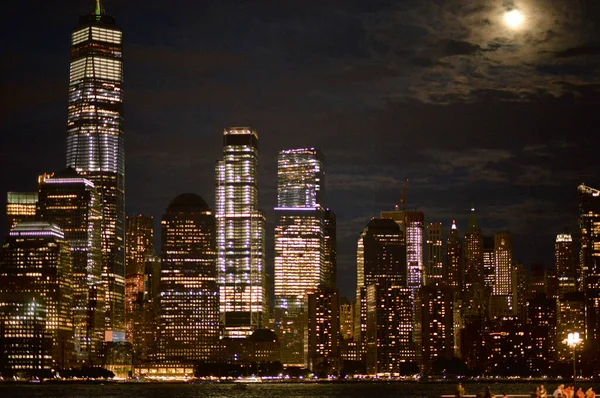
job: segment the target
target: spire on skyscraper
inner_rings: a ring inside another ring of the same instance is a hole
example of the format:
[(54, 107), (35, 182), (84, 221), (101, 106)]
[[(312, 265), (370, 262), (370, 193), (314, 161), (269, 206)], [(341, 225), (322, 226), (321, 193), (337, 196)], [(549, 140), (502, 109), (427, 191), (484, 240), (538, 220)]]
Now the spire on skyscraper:
[(103, 6), (102, 8), (101, 0), (96, 0), (95, 10), (94, 14), (97, 16), (103, 15), (104, 13)]
[(468, 223), (467, 232), (471, 232), (476, 231), (479, 229), (475, 212), (475, 208), (471, 206), (469, 221)]

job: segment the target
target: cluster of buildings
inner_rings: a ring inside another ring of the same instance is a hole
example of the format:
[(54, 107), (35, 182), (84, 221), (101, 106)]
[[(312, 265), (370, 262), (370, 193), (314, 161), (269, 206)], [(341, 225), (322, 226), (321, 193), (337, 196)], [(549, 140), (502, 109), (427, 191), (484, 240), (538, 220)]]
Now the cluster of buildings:
[[(338, 375), (352, 367), (364, 373), (391, 375), (438, 372), (457, 358), (475, 373), (505, 374), (521, 369), (528, 374), (550, 374), (569, 362), (572, 354), (563, 342), (569, 332), (580, 332), (584, 338), (583, 351), (598, 352), (600, 339), (600, 191), (579, 185), (579, 242), (566, 232), (557, 235), (555, 245), (556, 261), (554, 267), (533, 266), (529, 273), (512, 258), (512, 236), (506, 232), (488, 236), (479, 228), (474, 209), (463, 233), (454, 221), (449, 229), (440, 222), (426, 222), (423, 212), (405, 210), (404, 203), (369, 220), (357, 241), (357, 283), (355, 301), (340, 297), (337, 287), (336, 216), (325, 204), (325, 173), (322, 152), (311, 147), (279, 151), (273, 276), (267, 277), (265, 254), (265, 217), (258, 207), (258, 132), (239, 126), (223, 131), (223, 157), (216, 165), (215, 204), (212, 208), (196, 194), (184, 193), (171, 200), (160, 220), (160, 249), (155, 251), (154, 218), (145, 215), (125, 216), (124, 155), (122, 104), (122, 35), (113, 18), (105, 14), (98, 0), (93, 14), (83, 16), (71, 37), (71, 59), (68, 109), (66, 170), (39, 175), (36, 192), (7, 193), (7, 236), (0, 254), (0, 371), (17, 373), (85, 366), (103, 366), (123, 372), (139, 369), (149, 373), (217, 364), (281, 363), (284, 367), (304, 367), (315, 373)], [(586, 356), (576, 358), (585, 365)]]

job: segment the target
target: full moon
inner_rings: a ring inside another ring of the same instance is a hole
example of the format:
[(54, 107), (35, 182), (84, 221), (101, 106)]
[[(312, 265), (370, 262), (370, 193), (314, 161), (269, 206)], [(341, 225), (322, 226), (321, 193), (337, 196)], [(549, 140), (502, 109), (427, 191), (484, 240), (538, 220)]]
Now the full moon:
[(505, 21), (508, 26), (513, 29), (519, 27), (524, 21), (524, 16), (519, 10), (515, 9), (512, 10), (507, 12), (506, 11), (504, 18)]

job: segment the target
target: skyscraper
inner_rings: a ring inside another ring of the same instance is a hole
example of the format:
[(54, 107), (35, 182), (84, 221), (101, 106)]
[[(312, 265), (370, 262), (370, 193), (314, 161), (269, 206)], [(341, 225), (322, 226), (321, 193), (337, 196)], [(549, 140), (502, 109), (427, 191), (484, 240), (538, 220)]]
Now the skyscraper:
[[(374, 357), (384, 352), (372, 353), (377, 337), (367, 331), (369, 323), (369, 310), (373, 317), (370, 324), (372, 328), (382, 322), (386, 316), (392, 316), (390, 311), (395, 311), (397, 302), (388, 296), (397, 289), (406, 287), (407, 280), (406, 259), (406, 252), (399, 225), (393, 220), (389, 218), (381, 219), (372, 219), (364, 229), (359, 238), (357, 245), (357, 286), (355, 315), (356, 319), (354, 332), (361, 351), (374, 361)], [(394, 318), (394, 321), (404, 322), (404, 318)], [(399, 331), (400, 325), (394, 323), (395, 327), (389, 325)], [(389, 338), (395, 338), (397, 332), (392, 332)], [(408, 309), (412, 313), (412, 303)], [(374, 315), (376, 305), (378, 312)], [(371, 299), (370, 304), (368, 294)]]
[(514, 304), (512, 286), (513, 267), (512, 262), (512, 242), (511, 235), (505, 232), (495, 234), (494, 240), (495, 244), (494, 249), (495, 265), (495, 279), (493, 288), (493, 292), (495, 307), (501, 311), (498, 312), (512, 312)]
[(463, 275), (462, 248), (461, 239), (455, 221), (453, 221), (447, 242), (446, 253), (446, 266), (447, 270), (446, 273), (448, 286), (452, 287), (452, 288), (456, 294), (460, 294), (463, 286)]
[(78, 174), (71, 167), (56, 174), (41, 176), (39, 182), (39, 201), (37, 207), (37, 216), (41, 220), (57, 224), (61, 228), (72, 255), (72, 288), (74, 339), (77, 361), (95, 364), (102, 351), (102, 342), (104, 338), (104, 292), (101, 277), (102, 268), (101, 249), (101, 221), (100, 198), (92, 182)]
[(333, 288), (337, 288), (337, 225), (335, 213), (327, 207), (324, 212), (324, 257), (323, 270), (324, 277), (323, 284), (326, 286)]
[(304, 312), (306, 320), (305, 322), (304, 335), (305, 367), (312, 371), (316, 372), (320, 369), (324, 370), (326, 375), (339, 373), (340, 363), (340, 332), (339, 297), (336, 289), (324, 287), (319, 288), (310, 290), (305, 297), (305, 307)]
[(144, 284), (146, 275), (145, 271), (147, 260), (154, 257), (153, 230), (153, 217), (144, 216), (140, 214), (136, 216), (128, 216), (126, 219), (126, 234), (125, 238), (126, 258), (125, 272), (126, 278), (125, 292), (126, 330), (126, 340), (132, 342), (134, 333), (134, 313), (142, 306), (145, 288)]
[(72, 32), (67, 125), (67, 164), (94, 184), (100, 195), (102, 207), (102, 231), (103, 279), (106, 295), (106, 322), (107, 338), (118, 340), (123, 339), (124, 325), (124, 236), (125, 206), (124, 175), (125, 171), (122, 104), (123, 100), (122, 34), (113, 17), (106, 15), (99, 0), (97, 0), (94, 13), (80, 17), (79, 24)]
[(28, 220), (33, 220), (36, 213), (36, 205), (38, 198), (38, 192), (7, 192), (7, 202), (6, 209), (7, 225), (6, 229), (7, 235), (18, 222)]
[(421, 212), (404, 212), (404, 227), (406, 247), (407, 281), (408, 287), (414, 290), (422, 286), (424, 281), (423, 274), (424, 269), (423, 264), (423, 240), (424, 214)]
[(465, 292), (469, 293), (470, 298), (474, 298), (477, 295), (471, 290), (477, 290), (481, 291), (484, 285), (484, 267), (483, 238), (481, 230), (477, 224), (477, 220), (475, 216), (475, 209), (471, 209), (471, 213), (467, 229), (464, 236), (464, 288)]
[(443, 248), (443, 231), (441, 221), (427, 224), (426, 232), (427, 254), (426, 284), (432, 286), (441, 286), (444, 281), (444, 270), (443, 263), (444, 259)]
[(565, 233), (557, 235), (555, 243), (555, 267), (558, 280), (559, 296), (569, 292), (573, 292), (577, 290), (577, 282), (579, 278), (574, 255), (572, 235)]
[[(43, 221), (23, 221), (12, 229), (3, 246), (2, 255), (0, 262), (0, 302), (5, 310), (10, 308), (30, 318), (29, 321), (4, 311), (1, 324), (5, 325), (15, 321), (31, 322), (29, 327), (26, 322), (16, 335), (1, 335), (0, 341), (10, 344), (7, 351), (0, 353), (0, 355), (8, 355), (11, 361), (24, 360), (30, 365), (42, 370), (48, 367), (42, 362), (46, 358), (50, 360), (51, 367), (67, 368), (74, 357), (71, 290), (72, 280), (72, 256), (62, 231), (57, 225)], [(48, 339), (50, 346), (45, 349), (43, 339)], [(40, 319), (36, 319), (35, 314), (39, 310)], [(13, 338), (27, 340), (14, 341)], [(29, 343), (32, 347), (22, 347)]]
[(267, 310), (268, 296), (266, 288), (266, 279), (264, 259), (265, 241), (265, 217), (258, 207), (258, 133), (248, 128), (241, 127), (225, 130), (223, 134), (223, 159), (216, 164), (216, 193), (217, 259), (218, 281), (220, 289), (220, 310), (222, 323), (225, 327), (224, 337), (247, 337), (264, 323)]
[(578, 186), (579, 202), (580, 254), (579, 255), (581, 280), (578, 282), (583, 285), (583, 289), (586, 299), (586, 333), (588, 339), (600, 341), (600, 190), (583, 185)]
[(162, 244), (160, 290), (160, 345), (159, 358), (166, 362), (179, 363), (190, 361), (204, 361), (215, 360), (218, 352), (219, 324), (219, 299), (216, 279), (215, 254), (215, 223), (213, 213), (203, 199), (194, 194), (186, 193), (178, 196), (171, 201), (161, 221), (162, 231), (161, 240)]
[(312, 148), (283, 150), (278, 153), (278, 205), (275, 209), (278, 218), (275, 233), (274, 283), (275, 293), (275, 309), (284, 309), (293, 314), (303, 307), (304, 296), (308, 290), (315, 289), (326, 280), (324, 247), (325, 243), (324, 212), (321, 201), (323, 192), (324, 174), (321, 152)]

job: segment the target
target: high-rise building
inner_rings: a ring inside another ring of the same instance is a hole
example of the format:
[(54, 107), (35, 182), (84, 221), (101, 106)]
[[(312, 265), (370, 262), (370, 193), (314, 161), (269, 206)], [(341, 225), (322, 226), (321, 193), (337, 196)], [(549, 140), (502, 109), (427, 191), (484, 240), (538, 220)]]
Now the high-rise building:
[(446, 272), (448, 285), (458, 294), (462, 291), (463, 285), (463, 275), (462, 248), (461, 239), (455, 221), (453, 221), (450, 233), (448, 237), (446, 249)]
[(297, 312), (302, 309), (306, 292), (325, 282), (324, 217), (321, 200), (323, 191), (324, 173), (321, 153), (317, 150), (310, 148), (306, 149), (293, 149), (280, 151), (278, 157), (278, 205), (275, 209), (278, 219), (275, 232), (274, 285), (275, 309), (283, 309), (291, 313)]
[[(357, 246), (357, 285), (355, 319), (355, 338), (359, 344), (359, 349), (363, 354), (367, 349), (367, 319), (368, 315), (367, 298), (368, 290), (370, 285), (383, 284), (387, 286), (391, 284), (399, 287), (406, 286), (407, 277), (406, 262), (406, 253), (399, 225), (393, 220), (388, 218), (372, 219), (364, 229), (359, 238)], [(384, 317), (382, 312), (388, 309), (381, 309), (378, 316)], [(391, 304), (387, 308), (393, 308)], [(412, 304), (409, 309), (412, 311)]]
[(413, 290), (395, 283), (372, 283), (366, 287), (366, 336), (365, 340), (367, 372), (371, 374), (383, 373), (396, 374), (401, 373), (403, 363), (413, 362), (415, 358), (413, 316)]
[(471, 209), (471, 213), (467, 229), (464, 236), (464, 245), (463, 249), (464, 261), (464, 279), (463, 290), (465, 301), (469, 309), (471, 309), (471, 313), (481, 313), (485, 306), (484, 277), (485, 279), (484, 262), (483, 237), (475, 216), (475, 209)]
[(392, 282), (402, 285), (406, 285), (407, 281), (407, 271), (405, 267), (406, 255), (401, 237), (401, 232), (397, 223), (390, 219), (372, 219), (364, 229), (359, 238), (357, 248), (357, 297), (359, 296), (361, 288), (380, 281)]
[(577, 290), (577, 283), (579, 276), (577, 270), (574, 254), (572, 235), (565, 233), (557, 235), (555, 243), (555, 267), (558, 280), (559, 296), (569, 292), (573, 292)]
[(161, 240), (162, 246), (160, 288), (160, 345), (159, 358), (167, 362), (181, 363), (188, 361), (214, 360), (218, 351), (219, 325), (219, 298), (216, 280), (215, 224), (214, 215), (204, 200), (195, 194), (187, 193), (178, 196), (169, 203), (161, 222)]
[(354, 334), (354, 304), (349, 302), (347, 298), (341, 296), (340, 301), (340, 332), (342, 340), (350, 341), (353, 340)]
[(484, 284), (486, 291), (492, 292), (495, 281), (495, 246), (494, 237), (488, 236), (483, 237), (483, 250)]
[(324, 278), (323, 285), (333, 288), (337, 288), (337, 225), (335, 213), (331, 209), (327, 208), (324, 211), (324, 258), (323, 269)]
[(275, 229), (274, 278), (275, 317), (278, 325), (279, 338), (282, 343), (282, 358), (284, 365), (294, 365), (305, 362), (309, 359), (301, 357), (307, 352), (303, 340), (305, 333), (302, 313), (307, 292), (326, 285), (331, 287), (333, 268), (331, 252), (326, 265), (326, 243), (329, 250), (334, 249), (335, 237), (335, 218), (331, 219), (333, 213), (329, 212), (326, 237), (325, 211), (322, 205), (324, 186), (324, 173), (322, 155), (319, 150), (311, 148), (281, 150), (278, 155), (278, 198), (275, 210), (277, 221)]
[(446, 286), (440, 286), (426, 285), (419, 290), (418, 299), (418, 309), (420, 320), (422, 327), (422, 352), (423, 365), (428, 369), (436, 360), (443, 359), (452, 359), (454, 352), (453, 311), (454, 300), (452, 289)]
[(494, 301), (497, 313), (508, 312), (512, 312), (513, 308), (515, 304), (513, 298), (513, 287), (512, 278), (513, 274), (512, 253), (512, 242), (511, 235), (505, 232), (495, 234), (494, 240), (495, 278), (493, 289)]
[[(9, 325), (8, 329), (0, 330), (0, 341), (8, 345), (8, 350), (1, 353), (9, 358), (2, 358), (4, 364), (7, 359), (11, 362), (24, 361), (21, 370), (38, 369), (47, 369), (47, 364), (39, 362), (47, 358), (52, 368), (65, 368), (71, 365), (74, 356), (71, 290), (72, 282), (72, 256), (62, 230), (57, 225), (43, 221), (23, 221), (12, 229), (3, 246), (0, 268), (0, 301), (6, 310), (11, 308), (26, 315), (30, 319), (21, 319), (18, 315), (15, 321), (22, 322), (24, 329), (15, 335), (6, 334), (10, 329), (14, 316), (7, 311), (2, 316), (2, 325)], [(28, 339), (32, 347), (23, 347), (28, 341), (14, 341), (21, 338)], [(46, 340), (51, 346), (44, 348)], [(39, 311), (39, 318), (34, 314)]]
[(265, 217), (258, 207), (258, 134), (253, 130), (244, 127), (225, 130), (223, 134), (223, 159), (216, 164), (216, 194), (217, 258), (218, 281), (220, 289), (220, 311), (225, 337), (242, 338), (248, 336), (266, 321), (268, 298), (266, 287), (265, 258)]
[(324, 287), (319, 287), (308, 292), (305, 297), (305, 308), (304, 349), (305, 365), (309, 370), (327, 375), (332, 374), (339, 374), (340, 366), (340, 332), (339, 297), (336, 289)]
[(529, 341), (527, 354), (530, 370), (533, 374), (549, 375), (549, 370), (556, 357), (556, 338), (557, 316), (557, 304), (555, 299), (549, 298), (543, 293), (529, 300), (526, 307), (528, 324), (526, 329), (529, 333)]
[(566, 294), (558, 300), (556, 338), (555, 345), (557, 349), (557, 357), (560, 362), (570, 362), (572, 359), (572, 350), (563, 342), (567, 338), (569, 333), (576, 332), (580, 333), (583, 339), (586, 339), (585, 329), (586, 317), (586, 300), (583, 292), (572, 292)]
[(408, 286), (414, 290), (422, 286), (424, 281), (423, 252), (423, 242), (424, 214), (421, 212), (404, 212), (404, 233), (406, 245), (407, 282)]
[(517, 315), (522, 320), (526, 319), (527, 313), (527, 281), (526, 272), (523, 264), (517, 263), (512, 268), (512, 290), (513, 310), (513, 314)]
[(441, 222), (437, 222), (433, 223), (428, 223), (426, 230), (427, 256), (426, 284), (430, 286), (441, 286), (444, 282), (444, 270), (443, 263), (444, 259), (443, 240), (443, 231)]
[(36, 205), (38, 198), (38, 192), (7, 192), (7, 199), (6, 211), (7, 223), (6, 230), (7, 235), (13, 227), (20, 221), (32, 220), (35, 218), (36, 210)]
[(102, 226), (103, 279), (106, 297), (106, 336), (114, 341), (123, 339), (125, 313), (124, 304), (125, 294), (124, 249), (125, 197), (124, 175), (125, 171), (122, 104), (123, 100), (122, 33), (112, 16), (106, 15), (99, 0), (94, 12), (79, 18), (79, 25), (72, 31), (69, 86), (67, 132), (67, 167), (71, 167), (94, 184), (101, 198)]
[(580, 249), (579, 257), (580, 263), (580, 279), (579, 284), (583, 285), (583, 289), (586, 299), (586, 332), (587, 338), (596, 341), (600, 341), (600, 190), (595, 189), (581, 184), (578, 188), (579, 200), (579, 215)]
[(72, 167), (58, 173), (41, 176), (39, 180), (39, 201), (37, 207), (37, 215), (40, 220), (54, 223), (61, 228), (72, 255), (72, 292), (74, 337), (75, 351), (79, 362), (97, 364), (102, 352), (102, 342), (104, 338), (104, 286), (101, 279), (102, 269), (101, 246), (101, 228), (102, 220), (100, 198), (92, 182), (81, 176)]
[(126, 260), (125, 268), (126, 282), (125, 286), (126, 336), (126, 341), (133, 342), (135, 332), (134, 328), (134, 313), (143, 307), (144, 299), (146, 267), (147, 260), (155, 256), (153, 238), (154, 234), (153, 225), (153, 217), (141, 215), (126, 217), (126, 233), (125, 238)]

